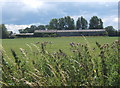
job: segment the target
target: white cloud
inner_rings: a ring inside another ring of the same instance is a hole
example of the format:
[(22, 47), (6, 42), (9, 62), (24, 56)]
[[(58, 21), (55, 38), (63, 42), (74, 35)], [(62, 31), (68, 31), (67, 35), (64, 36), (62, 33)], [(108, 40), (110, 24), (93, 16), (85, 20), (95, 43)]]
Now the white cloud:
[(113, 20), (113, 22), (118, 22), (118, 18), (116, 16)]
[(81, 11), (83, 12), (79, 15), (70, 16), (76, 21), (77, 21), (78, 17), (79, 17), (83, 16), (89, 23), (90, 18), (93, 16), (98, 16), (99, 17), (97, 13), (90, 13), (86, 11)]
[(26, 10), (34, 11), (38, 11), (40, 9), (44, 7), (44, 3), (42, 1), (38, 0), (21, 0), (21, 2), (23, 5), (23, 7), (22, 8)]
[(23, 29), (27, 27), (30, 27), (32, 25), (17, 25), (11, 24), (7, 24), (5, 25), (8, 30), (9, 31), (13, 31), (15, 33), (19, 33), (19, 31), (17, 30), (22, 29)]
[[(67, 13), (62, 10), (59, 9), (55, 7), (55, 4), (48, 4), (45, 2), (102, 2), (103, 5), (104, 3), (106, 7), (112, 6), (106, 3), (103, 2), (117, 2), (120, 0), (0, 0), (0, 4), (2, 1), (2, 4), (6, 5), (4, 6), (9, 6), (5, 3), (8, 2), (19, 2), (17, 3), (21, 2), (23, 6), (21, 8), (20, 7), (18, 14), (16, 10), (15, 13), (11, 16), (16, 17), (14, 16), (18, 16), (18, 17), (19, 18), (22, 16), (25, 16), (25, 13), (27, 13), (27, 11), (32, 11), (33, 14), (34, 10), (36, 12), (42, 8), (42, 10), (38, 12), (44, 11), (43, 12), (45, 13), (43, 14), (48, 14), (49, 10), (48, 12), (49, 8), (51, 11), (51, 8), (53, 12), (58, 12), (58, 14), (66, 15)], [(115, 27), (115, 28), (119, 28), (117, 27), (118, 25), (118, 20), (117, 16), (107, 16), (105, 17), (101, 15), (101, 16), (96, 13), (90, 12), (92, 13), (80, 11), (83, 12), (78, 15), (72, 16), (70, 17), (73, 17), (75, 21), (76, 21), (78, 17), (82, 16), (86, 18), (89, 22), (89, 20), (91, 17), (96, 15), (97, 16), (101, 18), (103, 18), (104, 24), (106, 25), (104, 25), (105, 27), (111, 25)], [(30, 25), (32, 25), (32, 24), (27, 25), (17, 25), (9, 24), (11, 25), (7, 25), (5, 26), (9, 29), (7, 30), (11, 30), (15, 32), (18, 32), (18, 29), (27, 28), (25, 27), (30, 27)], [(10, 18), (12, 19), (7, 19), (13, 21), (18, 20), (16, 19)], [(41, 23), (33, 23), (33, 24), (34, 25), (38, 25)], [(20, 11), (22, 13), (20, 14), (19, 13)], [(18, 8), (17, 6), (16, 8)], [(40, 14), (39, 12), (38, 14)], [(18, 15), (19, 15), (20, 15), (19, 17)]]
[(21, 9), (26, 11), (26, 10), (30, 11), (28, 10), (36, 11), (41, 8), (45, 6), (44, 5), (43, 1), (39, 0), (0, 0), (0, 5), (3, 6), (7, 6), (7, 4), (12, 3), (20, 4), (24, 6), (21, 7)]
[(116, 29), (118, 29), (118, 17), (115, 15), (111, 16), (108, 16), (103, 18), (104, 26), (112, 26)]
[(23, 25), (19, 25), (9, 24), (5, 24), (5, 25), (8, 30), (9, 31), (13, 31), (15, 33), (19, 33), (19, 31), (17, 30), (21, 29), (25, 29), (26, 27), (30, 28), (31, 25), (36, 25), (36, 26), (40, 25), (44, 25), (46, 24), (38, 23), (31, 23), (33, 24)]
[(40, 8), (43, 4), (44, 3), (39, 0), (22, 0), (22, 1), (25, 5), (29, 7), (33, 8), (37, 9), (35, 8)]

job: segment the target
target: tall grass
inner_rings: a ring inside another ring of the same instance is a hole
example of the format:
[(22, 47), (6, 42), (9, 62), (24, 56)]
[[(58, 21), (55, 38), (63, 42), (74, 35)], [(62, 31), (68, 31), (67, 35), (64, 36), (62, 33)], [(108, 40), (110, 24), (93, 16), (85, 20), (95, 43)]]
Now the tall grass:
[[(13, 59), (8, 56), (5, 51), (6, 50), (3, 50), (2, 59), (2, 76), (3, 80), (2, 81), (3, 87), (8, 86), (24, 86), (29, 87), (50, 86), (99, 86), (119, 86), (120, 76), (119, 51), (120, 53), (120, 41), (117, 40), (110, 44), (104, 44), (102, 45), (97, 42), (96, 41), (96, 45), (97, 46), (92, 49), (88, 44), (74, 43), (75, 42), (70, 43), (70, 49), (71, 55), (67, 55), (63, 50), (59, 49), (57, 52), (51, 53), (46, 50), (46, 46), (52, 43), (48, 42), (44, 42), (40, 43), (40, 42), (33, 44), (26, 44), (29, 48), (29, 50), (27, 50), (20, 48), (21, 53), (19, 56), (12, 48), (11, 50), (12, 56), (13, 54)], [(27, 51), (32, 51), (30, 52)]]

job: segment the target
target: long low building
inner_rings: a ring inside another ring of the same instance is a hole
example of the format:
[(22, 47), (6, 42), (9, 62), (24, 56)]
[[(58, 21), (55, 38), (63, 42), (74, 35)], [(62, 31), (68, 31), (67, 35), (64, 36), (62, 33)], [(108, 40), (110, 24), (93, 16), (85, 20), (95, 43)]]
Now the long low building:
[(13, 34), (13, 36), (20, 37), (34, 37), (34, 33), (22, 33), (18, 34)]
[(64, 36), (83, 36), (81, 35), (88, 36), (102, 36), (106, 35), (106, 33), (105, 29), (95, 29), (97, 30), (93, 29), (89, 29), (91, 30), (35, 30), (35, 32), (33, 33), (26, 33), (14, 34), (14, 36), (19, 37), (56, 37), (59, 36), (57, 37)]
[(106, 33), (105, 29), (95, 29), (97, 30), (93, 29), (89, 29), (91, 30), (37, 30), (34, 32), (34, 36), (38, 37), (51, 36), (49, 35), (53, 36), (51, 35), (56, 36), (83, 36), (81, 35), (88, 36), (102, 36), (106, 35)]

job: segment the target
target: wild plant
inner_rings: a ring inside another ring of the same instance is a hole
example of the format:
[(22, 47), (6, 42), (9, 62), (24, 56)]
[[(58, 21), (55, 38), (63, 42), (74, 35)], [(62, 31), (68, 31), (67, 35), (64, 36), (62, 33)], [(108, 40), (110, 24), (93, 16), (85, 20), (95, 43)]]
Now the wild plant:
[[(3, 83), (2, 81), (3, 86), (23, 86), (30, 87), (51, 86), (89, 86), (87, 87), (96, 86), (119, 86), (120, 74), (119, 54), (120, 48), (120, 41), (116, 40), (111, 44), (105, 43), (107, 44), (101, 44), (98, 42), (96, 42), (96, 47), (93, 48), (93, 51), (88, 42), (87, 44), (75, 43), (73, 42), (68, 45), (70, 45), (70, 49), (71, 55), (65, 53), (64, 50), (60, 49), (56, 52), (52, 53), (48, 51), (46, 46), (52, 43), (46, 42), (41, 42), (43, 43), (38, 42), (34, 44), (32, 43), (27, 45), (29, 49), (26, 49), (20, 48), (21, 53), (20, 55), (15, 52), (12, 48), (11, 51), (13, 57), (11, 58), (8, 57), (5, 52), (3, 52), (2, 59), (2, 65)], [(98, 52), (97, 54), (96, 52), (96, 48)]]

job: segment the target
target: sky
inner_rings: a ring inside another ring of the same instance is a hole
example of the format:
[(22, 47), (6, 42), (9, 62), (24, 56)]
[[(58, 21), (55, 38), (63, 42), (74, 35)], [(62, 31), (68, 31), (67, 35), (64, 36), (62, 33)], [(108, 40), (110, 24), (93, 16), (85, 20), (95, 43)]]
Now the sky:
[(104, 27), (112, 25), (115, 29), (118, 29), (118, 1), (120, 0), (99, 0), (101, 1), (95, 0), (18, 0), (0, 0), (0, 18), (2, 18), (2, 20), (0, 20), (0, 23), (4, 23), (9, 31), (14, 31), (12, 32), (18, 33), (18, 29), (22, 29), (28, 27), (29, 27), (32, 25), (44, 25), (48, 24), (51, 19), (54, 18), (60, 18), (66, 16), (71, 16), (76, 21), (78, 17), (83, 16), (89, 23), (90, 18), (93, 16), (97, 16), (102, 19), (102, 20), (104, 23)]

